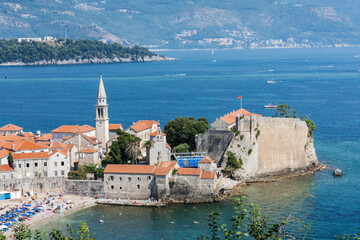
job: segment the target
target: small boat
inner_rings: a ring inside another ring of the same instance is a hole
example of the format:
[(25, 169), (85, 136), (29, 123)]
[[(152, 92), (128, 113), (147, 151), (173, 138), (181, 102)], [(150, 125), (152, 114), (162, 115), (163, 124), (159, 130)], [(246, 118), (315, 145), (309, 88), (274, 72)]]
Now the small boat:
[(214, 50), (212, 50), (211, 53), (214, 54)]
[(271, 79), (272, 80), (267, 80), (266, 83), (271, 84), (277, 83)]
[(277, 106), (276, 105), (272, 105), (270, 102), (268, 105), (264, 105), (265, 108), (277, 108)]
[(6, 79), (9, 77), (6, 75), (3, 77)]
[(98, 221), (101, 223), (105, 222), (101, 219)]

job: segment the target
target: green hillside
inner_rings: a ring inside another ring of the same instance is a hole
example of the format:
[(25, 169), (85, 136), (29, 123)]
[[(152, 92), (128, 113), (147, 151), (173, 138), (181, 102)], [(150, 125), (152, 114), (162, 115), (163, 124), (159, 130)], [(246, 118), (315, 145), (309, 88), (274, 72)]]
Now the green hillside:
[(140, 57), (141, 58), (148, 56), (153, 56), (154, 54), (145, 48), (141, 48), (136, 46), (131, 48), (129, 47), (123, 47), (117, 43), (108, 44), (97, 40), (73, 40), (67, 39), (66, 41), (62, 39), (47, 42), (27, 41), (19, 41), (15, 39), (10, 40), (0, 40), (0, 64), (10, 62), (14, 62), (31, 63), (39, 61), (49, 61), (53, 60), (58, 61), (74, 59), (77, 61), (85, 59), (92, 59), (96, 58), (100, 59), (105, 58), (111, 59), (118, 58), (129, 58), (135, 61)]
[(104, 39), (125, 44), (133, 44), (149, 46), (159, 48), (210, 48), (221, 47), (225, 48), (244, 47), (304, 47), (344, 45), (360, 44), (359, 36), (360, 32), (360, 1), (354, 0), (346, 0), (342, 1), (334, 0), (320, 1), (301, 0), (281, 0), (277, 1), (261, 0), (226, 0), (222, 1), (206, 0), (150, 0), (114, 1), (106, 0), (102, 1), (76, 0), (14, 0), (0, 4), (0, 37), (7, 38), (52, 36), (58, 38), (63, 38), (66, 30), (67, 36), (73, 39), (83, 38)]

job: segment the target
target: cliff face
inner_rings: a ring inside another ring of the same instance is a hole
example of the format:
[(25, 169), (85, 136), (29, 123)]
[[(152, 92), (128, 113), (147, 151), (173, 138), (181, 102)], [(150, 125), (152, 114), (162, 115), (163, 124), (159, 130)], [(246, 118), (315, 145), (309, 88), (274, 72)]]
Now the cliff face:
[(112, 59), (108, 58), (100, 58), (84, 59), (54, 60), (46, 60), (33, 62), (29, 63), (17, 62), (9, 62), (0, 64), (2, 66), (23, 66), (44, 65), (62, 65), (83, 64), (89, 64), (108, 63), (129, 62), (141, 62), (162, 61), (170, 61), (177, 60), (174, 58), (167, 57), (156, 55), (152, 56), (148, 56), (135, 58), (135, 59), (130, 57), (128, 58), (120, 58), (116, 57)]
[[(250, 116), (239, 120), (239, 131), (235, 134), (231, 133), (233, 136), (228, 146), (222, 153), (223, 159), (215, 158), (214, 161), (221, 163), (220, 167), (225, 168), (227, 164), (227, 159), (226, 152), (233, 152), (237, 159), (241, 159), (243, 163), (242, 168), (237, 170), (233, 175), (234, 179), (243, 180), (265, 178), (269, 176), (282, 175), (313, 170), (321, 164), (317, 161), (313, 138), (307, 136), (308, 130), (305, 122), (299, 119), (260, 117)], [(205, 151), (211, 156), (219, 156), (222, 154), (213, 154), (213, 149), (217, 149), (217, 146), (211, 146), (216, 143), (209, 138), (207, 133), (199, 135), (197, 141), (202, 143), (197, 145), (197, 151)], [(212, 135), (216, 135), (218, 131), (213, 130)], [(227, 144), (221, 143), (223, 145)]]

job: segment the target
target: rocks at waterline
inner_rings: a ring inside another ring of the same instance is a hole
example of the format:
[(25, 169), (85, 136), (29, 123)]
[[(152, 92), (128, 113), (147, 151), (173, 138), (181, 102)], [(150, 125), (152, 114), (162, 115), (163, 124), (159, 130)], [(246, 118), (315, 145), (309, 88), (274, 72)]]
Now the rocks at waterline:
[(342, 171), (339, 169), (337, 168), (335, 169), (333, 174), (335, 175), (333, 176), (342, 176)]

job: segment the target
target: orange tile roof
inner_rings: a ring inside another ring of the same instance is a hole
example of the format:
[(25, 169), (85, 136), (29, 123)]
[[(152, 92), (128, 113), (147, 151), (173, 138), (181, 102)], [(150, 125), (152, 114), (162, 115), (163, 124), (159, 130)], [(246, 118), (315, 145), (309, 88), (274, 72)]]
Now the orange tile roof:
[(67, 144), (62, 143), (55, 141), (53, 141), (51, 147), (53, 149), (62, 149), (67, 147)]
[[(156, 131), (152, 133), (151, 132), (150, 136), (156, 136), (157, 135), (157, 131)], [(162, 132), (160, 133), (165, 136), (166, 136), (166, 134)]]
[(215, 172), (207, 171), (202, 171), (201, 175), (201, 179), (215, 179)]
[(33, 153), (16, 153), (12, 154), (14, 160), (29, 159), (45, 159), (49, 157), (49, 153), (47, 152), (35, 152)]
[(261, 116), (261, 115), (253, 113), (251, 113), (244, 109), (240, 109), (236, 111), (226, 115), (223, 117), (220, 118), (228, 124), (232, 124), (235, 123), (236, 119), (236, 116), (242, 113), (244, 116), (248, 116), (252, 115)]
[(178, 168), (178, 174), (181, 175), (195, 175), (200, 176), (201, 172), (201, 169), (197, 168)]
[(35, 137), (35, 140), (38, 141), (50, 141), (48, 140), (52, 139), (52, 133), (49, 133), (45, 134), (39, 137)]
[(121, 129), (123, 129), (122, 124), (109, 124), (109, 130), (115, 131), (120, 128)]
[(171, 146), (167, 143), (166, 144), (166, 148), (167, 146), (170, 150), (171, 148)]
[(81, 132), (84, 132), (82, 133), (86, 132), (93, 131), (97, 129), (89, 125), (84, 124), (86, 125), (83, 125), (79, 127)]
[(213, 160), (208, 156), (206, 156), (200, 160), (199, 163), (213, 163)]
[(0, 131), (18, 131), (23, 129), (23, 128), (12, 124), (8, 124), (0, 128)]
[(87, 148), (85, 149), (81, 149), (83, 150), (78, 151), (78, 153), (95, 153), (99, 151), (97, 149)]
[(36, 137), (34, 136), (36, 135), (31, 132), (25, 132), (21, 133), (22, 136), (27, 137)]
[(3, 148), (5, 148), (9, 150), (19, 151), (24, 150), (37, 150), (44, 149), (48, 148), (43, 145), (38, 144), (28, 141), (24, 140), (13, 143), (9, 143), (5, 145), (3, 145)]
[(92, 140), (94, 139), (84, 134), (81, 134), (82, 136), (94, 145), (96, 145), (97, 144), (95, 140)]
[(131, 126), (129, 127), (132, 129), (136, 132), (139, 132), (152, 127), (153, 124), (157, 124), (157, 122), (153, 120), (141, 120), (137, 122)]
[(19, 141), (25, 138), (23, 137), (12, 134), (8, 134), (5, 136), (0, 135), (0, 140), (3, 140), (9, 142)]
[(165, 176), (169, 174), (172, 169), (171, 167), (156, 167), (155, 171), (154, 172), (155, 175), (158, 176)]
[(5, 150), (0, 150), (0, 158), (2, 158), (8, 156), (9, 152), (10, 151), (3, 149)]
[(105, 173), (117, 173), (136, 174), (153, 174), (155, 170), (156, 166), (150, 165), (134, 165), (114, 164), (108, 164), (105, 169), (104, 172)]
[(5, 165), (0, 165), (0, 172), (13, 171), (15, 170), (7, 164), (3, 164)]
[(159, 167), (169, 167), (174, 168), (177, 164), (177, 162), (175, 161), (162, 161), (161, 163), (160, 161)]
[(49, 154), (49, 157), (57, 153), (59, 153), (67, 157), (68, 156), (67, 149), (65, 150), (67, 151), (63, 150), (56, 150)]
[(98, 143), (102, 143), (103, 142), (97, 139), (99, 138), (95, 137), (88, 137), (91, 139), (96, 143), (96, 139), (98, 142)]

